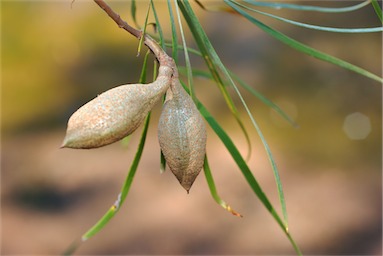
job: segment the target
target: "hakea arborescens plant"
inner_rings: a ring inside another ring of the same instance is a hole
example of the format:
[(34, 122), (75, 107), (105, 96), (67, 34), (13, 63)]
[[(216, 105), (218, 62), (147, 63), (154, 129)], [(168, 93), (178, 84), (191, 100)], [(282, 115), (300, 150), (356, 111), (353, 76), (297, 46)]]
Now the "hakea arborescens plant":
[[(144, 122), (143, 129), (137, 151), (124, 184), (117, 199), (102, 218), (81, 237), (81, 242), (90, 238), (102, 229), (120, 208), (126, 198), (142, 154), (149, 123), (150, 111), (166, 92), (166, 96), (158, 127), (158, 137), (162, 153), (170, 169), (187, 192), (203, 167), (206, 179), (213, 199), (226, 210), (236, 216), (241, 216), (220, 198), (217, 192), (206, 155), (206, 129), (201, 114), (215, 133), (223, 143), (254, 193), (282, 229), (298, 255), (302, 254), (290, 232), (284, 195), (278, 169), (268, 144), (240, 91), (237, 84), (269, 106), (294, 126), (298, 126), (294, 120), (275, 104), (246, 83), (225, 67), (189, 2), (193, 2), (207, 11), (219, 11), (237, 15), (250, 22), (266, 33), (297, 51), (357, 73), (381, 83), (382, 78), (364, 69), (313, 48), (292, 38), (262, 22), (257, 16), (264, 16), (308, 29), (339, 33), (382, 33), (382, 11), (377, 0), (370, 0), (344, 7), (325, 7), (310, 5), (277, 3), (272, 1), (232, 0), (224, 0), (221, 5), (212, 6), (201, 1), (177, 0), (167, 2), (172, 33), (172, 58), (168, 56), (164, 50), (167, 42), (162, 32), (161, 26), (155, 7), (154, 1), (149, 1), (149, 6), (143, 31), (133, 28), (127, 23), (102, 0), (93, 1), (121, 28), (127, 31), (145, 44), (153, 53), (160, 65), (157, 78), (153, 83), (123, 85), (106, 91), (76, 111), (69, 120), (67, 132), (62, 147), (73, 148), (95, 148), (113, 143), (132, 133)], [(248, 155), (251, 156), (251, 141), (238, 110), (227, 89), (233, 89), (244, 108), (264, 147), (275, 178), (282, 215), (280, 216), (264, 192), (244, 158), (230, 137), (193, 93), (192, 77), (195, 73), (214, 80), (225, 100), (226, 104), (245, 136), (249, 151)], [(260, 10), (260, 8), (285, 9), (325, 13), (342, 13), (358, 10), (368, 5), (372, 6), (378, 17), (380, 26), (371, 28), (338, 28), (313, 25), (291, 20)], [(179, 50), (183, 50), (185, 55), (186, 72), (192, 99), (182, 87), (178, 74), (176, 63)], [(198, 55), (204, 60), (209, 71), (195, 69), (191, 67), (189, 52)], [(198, 49), (187, 47), (180, 12), (186, 22)], [(158, 43), (145, 33), (148, 24), (154, 24), (162, 47)], [(131, 0), (132, 19), (140, 29), (136, 19), (136, 0)], [(177, 19), (183, 44), (178, 44), (176, 21)], [(151, 7), (156, 23), (147, 23)], [(68, 255), (75, 250), (80, 243), (76, 243), (67, 251)], [(173, 14), (173, 9), (176, 10), (176, 20)], [(146, 63), (142, 70), (146, 71)]]

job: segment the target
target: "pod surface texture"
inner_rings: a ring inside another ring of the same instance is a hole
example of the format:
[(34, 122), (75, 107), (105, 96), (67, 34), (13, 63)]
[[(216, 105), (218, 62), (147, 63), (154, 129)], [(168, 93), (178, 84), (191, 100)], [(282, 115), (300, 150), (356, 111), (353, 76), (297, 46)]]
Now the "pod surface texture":
[(117, 141), (132, 133), (138, 128), (145, 118), (148, 113), (159, 100), (169, 87), (170, 78), (172, 70), (167, 67), (160, 67), (159, 75), (155, 82), (148, 84), (132, 84), (122, 85), (111, 89), (101, 94), (77, 110), (69, 119), (65, 138), (62, 147), (75, 148), (95, 148), (107, 145)]
[(160, 118), (158, 128), (158, 135), (160, 146), (170, 169), (187, 192), (188, 192), (203, 166), (206, 150), (206, 143), (207, 137), (205, 124), (202, 117), (193, 101), (177, 80), (168, 90), (166, 100)]

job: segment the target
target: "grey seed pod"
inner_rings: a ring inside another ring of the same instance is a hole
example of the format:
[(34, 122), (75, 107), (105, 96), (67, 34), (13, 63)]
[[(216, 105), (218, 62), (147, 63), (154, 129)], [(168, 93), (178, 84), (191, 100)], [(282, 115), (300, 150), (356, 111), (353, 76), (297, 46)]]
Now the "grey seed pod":
[(158, 131), (159, 144), (169, 167), (186, 191), (188, 192), (203, 166), (206, 149), (206, 143), (207, 137), (205, 124), (202, 117), (196, 107), (196, 106), (191, 98), (182, 87), (178, 79), (174, 78), (167, 92), (165, 103), (163, 107), (159, 122)]
[(81, 148), (85, 149), (101, 147), (115, 142), (134, 132), (140, 125), (148, 113), (169, 87), (171, 77), (173, 72), (172, 68), (165, 66), (160, 66), (159, 70), (159, 74), (155, 82), (148, 84), (131, 84), (123, 85), (110, 89), (84, 105), (71, 116), (68, 122), (67, 131), (62, 147), (71, 148)]

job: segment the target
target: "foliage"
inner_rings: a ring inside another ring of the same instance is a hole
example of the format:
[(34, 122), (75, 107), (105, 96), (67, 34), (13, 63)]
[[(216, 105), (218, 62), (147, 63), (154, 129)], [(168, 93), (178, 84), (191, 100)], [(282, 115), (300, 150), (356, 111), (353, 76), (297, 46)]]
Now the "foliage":
[[(280, 108), (229, 70), (224, 65), (209, 39), (202, 25), (199, 21), (189, 1), (185, 0), (167, 0), (171, 29), (172, 33), (170, 39), (164, 35), (156, 10), (155, 0), (148, 1), (148, 9), (143, 30), (145, 35), (147, 31), (149, 13), (152, 12), (155, 18), (155, 26), (157, 33), (151, 36), (158, 39), (162, 48), (171, 47), (172, 56), (181, 72), (186, 76), (186, 83), (184, 87), (192, 97), (200, 112), (212, 129), (217, 135), (230, 153), (251, 189), (275, 220), (289, 239), (297, 254), (302, 254), (289, 229), (286, 204), (277, 166), (269, 146), (260, 128), (241, 93), (239, 87), (243, 88), (273, 109), (295, 127), (295, 122)], [(362, 68), (315, 49), (290, 37), (260, 21), (255, 15), (266, 16), (293, 25), (309, 29), (334, 33), (379, 33), (383, 31), (383, 27), (367, 28), (336, 28), (303, 23), (281, 17), (259, 9), (289, 9), (302, 12), (347, 13), (372, 5), (380, 22), (382, 22), (381, 10), (376, 0), (367, 1), (344, 7), (330, 7), (270, 2), (261, 2), (253, 0), (238, 1), (232, 0), (224, 0), (225, 5), (208, 6), (201, 2), (196, 0), (197, 5), (207, 11), (218, 11), (236, 15), (240, 18), (244, 18), (271, 36), (292, 48), (305, 54), (369, 78), (382, 84), (382, 78)], [(203, 76), (214, 81), (225, 100), (227, 106), (246, 138), (248, 146), (248, 155), (251, 155), (251, 141), (246, 127), (233, 98), (229, 93), (228, 88), (233, 89), (245, 109), (252, 124), (261, 139), (269, 160), (274, 175), (281, 207), (282, 218), (278, 213), (262, 189), (250, 168), (232, 140), (196, 96), (193, 81), (194, 76)], [(82, 241), (89, 239), (102, 229), (109, 220), (115, 215), (127, 196), (140, 160), (144, 145), (150, 117), (148, 114), (143, 130), (137, 152), (117, 201), (112, 206), (100, 221), (82, 236)], [(214, 200), (225, 209), (236, 216), (241, 216), (228, 205), (225, 201), (221, 199), (217, 191), (206, 155), (204, 167), (205, 176)], [(205, 61), (207, 70), (193, 69), (189, 54), (198, 56)], [(198, 49), (188, 47), (185, 37), (186, 32), (181, 19), (181, 14), (186, 22), (187, 26), (193, 37)], [(140, 28), (136, 18), (137, 5), (133, 0), (131, 6), (131, 14), (136, 26)], [(141, 82), (145, 81), (147, 69), (146, 60), (142, 68)], [(179, 51), (183, 52), (185, 61), (184, 66), (180, 64)], [(76, 249), (80, 242), (76, 242), (66, 253), (71, 253)], [(162, 156), (162, 168), (164, 169), (165, 163)], [(143, 41), (139, 42), (139, 53)], [(177, 24), (180, 32), (179, 36), (177, 32)], [(180, 35), (182, 44), (178, 44)]]

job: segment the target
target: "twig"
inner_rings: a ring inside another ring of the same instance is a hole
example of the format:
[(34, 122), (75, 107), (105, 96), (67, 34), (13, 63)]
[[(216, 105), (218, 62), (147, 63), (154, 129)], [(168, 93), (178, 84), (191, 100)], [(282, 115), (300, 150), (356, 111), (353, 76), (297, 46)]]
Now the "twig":
[(178, 77), (173, 59), (166, 54), (166, 53), (155, 40), (148, 35), (143, 33), (143, 32), (132, 27), (125, 21), (121, 19), (120, 15), (113, 11), (111, 7), (102, 0), (94, 0), (95, 3), (103, 10), (107, 13), (110, 18), (114, 20), (117, 25), (121, 28), (125, 30), (134, 36), (139, 40), (144, 35), (144, 43), (153, 53), (156, 57), (160, 65), (172, 67), (175, 73)]

